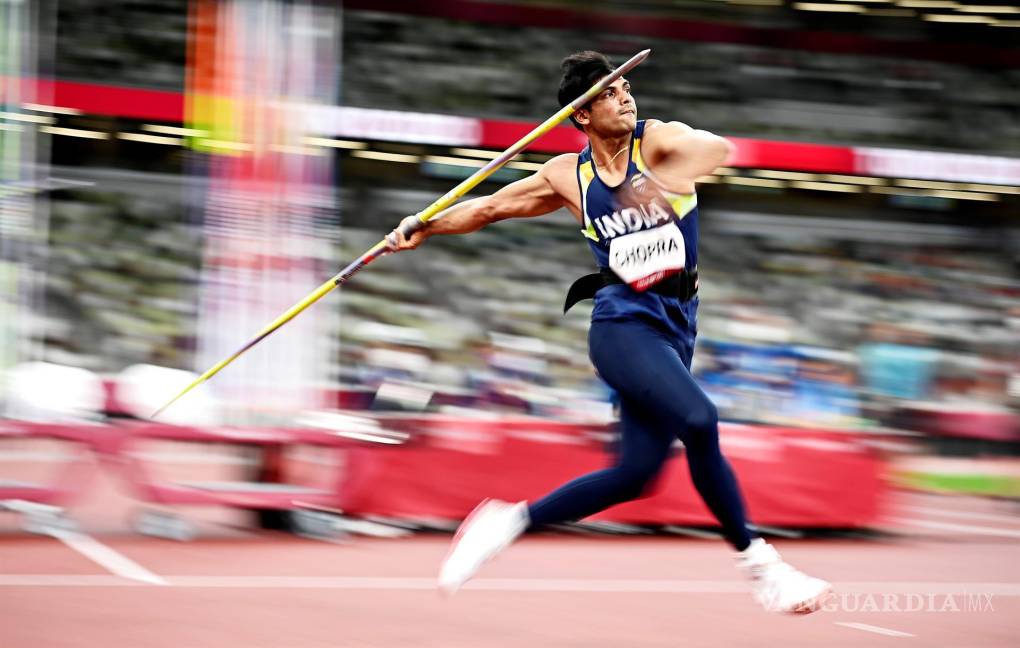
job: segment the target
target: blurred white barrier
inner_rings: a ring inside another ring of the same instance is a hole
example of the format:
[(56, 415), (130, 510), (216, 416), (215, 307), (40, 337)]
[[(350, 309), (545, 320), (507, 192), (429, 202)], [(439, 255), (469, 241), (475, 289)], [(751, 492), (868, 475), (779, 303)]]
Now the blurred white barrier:
[(35, 422), (58, 423), (96, 419), (104, 409), (105, 393), (101, 379), (93, 372), (83, 369), (42, 362), (30, 362), (15, 366), (9, 373), (7, 379), (7, 390), (3, 413), (8, 418)]
[[(127, 413), (146, 420), (173, 395), (196, 379), (198, 375), (187, 371), (146, 364), (138, 364), (124, 369), (117, 378), (117, 400)], [(160, 415), (159, 422), (179, 425), (214, 426), (221, 423), (221, 408), (207, 389), (197, 388)]]

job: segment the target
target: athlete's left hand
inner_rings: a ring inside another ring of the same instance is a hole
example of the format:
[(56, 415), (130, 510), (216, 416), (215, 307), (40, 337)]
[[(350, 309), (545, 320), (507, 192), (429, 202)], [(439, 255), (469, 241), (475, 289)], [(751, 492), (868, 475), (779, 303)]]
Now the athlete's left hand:
[[(398, 226), (388, 234), (385, 238), (388, 250), (392, 252), (415, 249), (428, 237), (427, 231), (427, 223), (423, 223), (416, 214), (404, 218)], [(406, 235), (410, 232), (410, 236)]]

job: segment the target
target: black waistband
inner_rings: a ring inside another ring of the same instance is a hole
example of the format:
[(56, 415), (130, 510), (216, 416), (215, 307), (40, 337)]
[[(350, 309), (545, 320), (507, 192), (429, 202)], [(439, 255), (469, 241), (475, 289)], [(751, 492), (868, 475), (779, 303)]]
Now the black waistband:
[[(576, 280), (569, 288), (564, 305), (564, 314), (577, 302), (593, 298), (596, 292), (606, 286), (624, 283), (610, 268), (600, 268), (600, 272), (586, 275)], [(665, 278), (648, 289), (648, 292), (670, 297), (677, 297), (686, 302), (696, 296), (698, 289), (698, 272), (696, 268)]]

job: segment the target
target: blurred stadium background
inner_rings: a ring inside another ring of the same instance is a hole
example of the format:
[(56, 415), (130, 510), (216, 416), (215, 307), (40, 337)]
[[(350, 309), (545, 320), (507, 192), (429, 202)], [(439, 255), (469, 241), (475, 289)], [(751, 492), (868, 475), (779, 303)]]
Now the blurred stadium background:
[[(139, 500), (158, 507), (132, 525), (146, 534), (183, 538), (195, 535), (174, 505), (210, 505), (257, 512), (228, 520), (329, 538), (345, 532), (391, 535), (413, 529), (446, 529), (484, 495), (526, 498), (604, 459), (612, 434), (612, 399), (586, 359), (587, 307), (561, 315), (566, 287), (592, 264), (569, 213), (501, 223), (470, 236), (432, 239), (418, 252), (381, 259), (173, 407), (160, 425), (145, 422), (155, 408), (374, 243), (404, 216), (422, 209), (554, 112), (559, 60), (573, 51), (596, 48), (619, 62), (647, 46), (653, 55), (630, 76), (642, 118), (674, 119), (732, 138), (737, 156), (699, 186), (702, 219), (701, 304), (695, 372), (727, 422), (723, 434), (748, 490), (753, 515), (778, 534), (889, 530), (889, 502), (904, 490), (941, 494), (931, 508), (974, 495), (1015, 500), (1020, 491), (1020, 47), (1020, 5), (999, 0), (615, 0), (598, 3), (516, 0), (318, 0), (0, 0), (0, 501), (35, 531), (116, 533)], [(675, 500), (663, 495), (580, 528), (626, 532), (661, 529), (710, 535), (710, 522), (680, 469)], [(479, 187), (483, 194), (532, 172), (553, 154), (581, 149), (582, 135), (563, 125)], [(793, 486), (814, 495), (792, 505), (774, 492)], [(5, 523), (8, 555), (17, 554), (18, 523)], [(769, 482), (779, 469), (761, 456), (782, 451), (782, 480)]]

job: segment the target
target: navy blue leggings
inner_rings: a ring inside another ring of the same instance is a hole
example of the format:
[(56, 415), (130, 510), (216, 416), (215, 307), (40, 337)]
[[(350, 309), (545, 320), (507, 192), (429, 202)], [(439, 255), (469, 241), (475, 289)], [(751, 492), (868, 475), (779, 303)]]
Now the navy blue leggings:
[(621, 395), (621, 438), (616, 465), (582, 476), (564, 485), (529, 507), (532, 526), (582, 519), (616, 504), (641, 497), (664, 465), (676, 437), (683, 442), (693, 483), (698, 492), (721, 525), (726, 539), (739, 551), (750, 544), (743, 503), (733, 471), (719, 450), (718, 413), (713, 403), (695, 382), (689, 370), (693, 349), (693, 339), (676, 339), (650, 324), (637, 320), (593, 322), (589, 333), (590, 355), (599, 375)]

